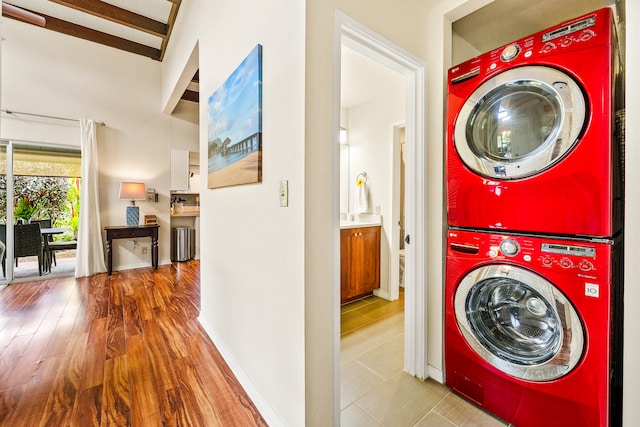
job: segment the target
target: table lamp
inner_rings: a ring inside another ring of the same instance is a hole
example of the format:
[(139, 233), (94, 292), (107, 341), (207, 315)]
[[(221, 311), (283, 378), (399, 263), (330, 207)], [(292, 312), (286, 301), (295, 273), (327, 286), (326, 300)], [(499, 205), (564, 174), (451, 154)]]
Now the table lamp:
[(130, 206), (127, 206), (126, 213), (126, 221), (128, 226), (137, 226), (139, 223), (139, 208), (135, 204), (135, 200), (145, 200), (147, 195), (146, 191), (146, 187), (144, 183), (134, 182), (122, 182), (120, 186), (120, 193), (119, 198), (122, 200), (130, 200), (131, 202)]

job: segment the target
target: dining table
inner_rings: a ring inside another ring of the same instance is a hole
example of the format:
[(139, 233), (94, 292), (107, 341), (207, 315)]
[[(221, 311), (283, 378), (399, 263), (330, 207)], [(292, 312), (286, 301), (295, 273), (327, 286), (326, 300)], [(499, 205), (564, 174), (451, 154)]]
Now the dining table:
[(50, 271), (52, 262), (51, 253), (49, 247), (49, 242), (53, 235), (62, 234), (68, 230), (68, 228), (62, 227), (51, 227), (47, 228), (41, 228), (40, 231), (43, 238), (43, 255), (44, 253), (43, 262), (43, 271)]

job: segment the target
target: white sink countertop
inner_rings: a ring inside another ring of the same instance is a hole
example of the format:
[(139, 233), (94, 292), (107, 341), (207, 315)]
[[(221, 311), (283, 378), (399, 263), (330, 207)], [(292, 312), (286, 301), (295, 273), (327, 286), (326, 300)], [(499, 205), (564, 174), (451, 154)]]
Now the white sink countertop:
[(350, 215), (340, 214), (340, 229), (356, 228), (365, 227), (381, 226), (382, 222), (381, 215), (367, 214), (348, 214)]

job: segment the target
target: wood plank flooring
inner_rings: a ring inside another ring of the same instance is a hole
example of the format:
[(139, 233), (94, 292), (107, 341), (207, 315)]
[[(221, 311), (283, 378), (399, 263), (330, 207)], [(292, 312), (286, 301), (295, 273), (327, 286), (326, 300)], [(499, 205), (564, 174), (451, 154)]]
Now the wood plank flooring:
[(161, 267), (156, 271), (149, 268), (115, 272), (112, 277), (103, 274), (81, 279), (66, 278), (11, 285), (0, 292), (0, 426), (266, 426), (265, 422), (226, 364), (197, 319), (200, 307), (199, 261), (190, 261)]

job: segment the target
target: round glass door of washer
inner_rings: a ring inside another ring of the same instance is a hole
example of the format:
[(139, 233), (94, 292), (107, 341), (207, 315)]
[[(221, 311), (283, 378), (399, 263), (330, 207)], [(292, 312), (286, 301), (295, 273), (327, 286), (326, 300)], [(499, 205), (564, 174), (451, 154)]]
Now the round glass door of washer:
[(514, 377), (534, 381), (549, 381), (566, 375), (573, 369), (580, 359), (584, 350), (584, 332), (579, 316), (567, 298), (551, 283), (541, 276), (519, 267), (505, 264), (496, 264), (477, 268), (468, 273), (459, 284), (454, 297), (454, 307), (457, 323), (464, 337), (473, 350), (492, 366)]

